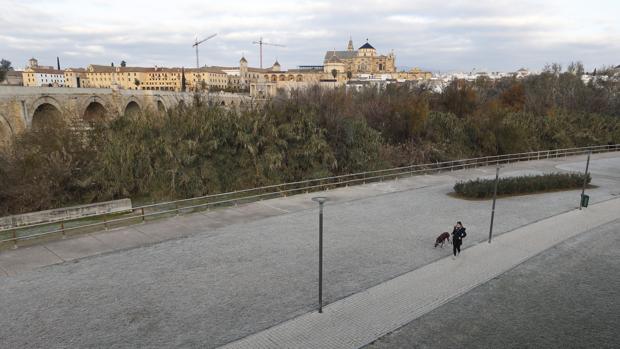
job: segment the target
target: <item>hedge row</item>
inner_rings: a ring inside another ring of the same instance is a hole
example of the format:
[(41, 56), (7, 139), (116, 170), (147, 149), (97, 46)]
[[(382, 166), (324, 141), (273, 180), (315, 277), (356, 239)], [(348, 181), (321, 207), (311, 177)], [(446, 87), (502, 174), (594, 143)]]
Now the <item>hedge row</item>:
[[(565, 189), (581, 188), (583, 185), (584, 175), (576, 173), (553, 173), (549, 174), (500, 178), (498, 183), (497, 194), (500, 195), (523, 194)], [(495, 179), (479, 179), (457, 182), (454, 187), (455, 192), (460, 196), (471, 198), (488, 198), (493, 197)], [(586, 181), (590, 183), (592, 177), (588, 173)]]

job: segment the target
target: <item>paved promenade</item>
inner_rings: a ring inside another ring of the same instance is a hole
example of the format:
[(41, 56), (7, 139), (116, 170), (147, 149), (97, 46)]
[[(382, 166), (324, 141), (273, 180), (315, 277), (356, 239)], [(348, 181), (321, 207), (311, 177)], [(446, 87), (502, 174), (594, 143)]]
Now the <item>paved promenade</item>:
[(483, 242), (468, 249), (455, 259), (448, 257), (331, 304), (324, 309), (322, 314), (315, 311), (223, 347), (227, 349), (308, 348), (353, 349), (359, 348), (423, 315), (433, 309), (507, 271), (545, 250), (578, 234), (619, 219), (620, 199), (614, 199), (581, 211), (577, 210), (549, 218), (497, 237), (491, 244)]
[(365, 347), (365, 349), (393, 349), (410, 348), (423, 349), (450, 348), (485, 349), (490, 348), (515, 349), (530, 348), (563, 349), (619, 348), (618, 325), (620, 321), (620, 299), (617, 294), (620, 289), (620, 219), (569, 239), (547, 250), (503, 274), (428, 313)]
[[(309, 199), (315, 195), (327, 195), (332, 200), (325, 206), (325, 274), (324, 303), (330, 304), (436, 262), (441, 263), (452, 251), (432, 247), (435, 237), (460, 219), (469, 228), (463, 258), (468, 258), (470, 247), (486, 239), (490, 215), (490, 201), (466, 201), (447, 196), (456, 180), (494, 175), (494, 168), (478, 168), (339, 189), (332, 191), (264, 201), (233, 208), (189, 215), (7, 251), (0, 251), (0, 276), (0, 342), (11, 348), (70, 347), (160, 348), (179, 347), (216, 348), (313, 312), (316, 306), (317, 274), (317, 205)], [(498, 236), (514, 234), (518, 228), (573, 210), (578, 205), (579, 190), (506, 198), (498, 200), (495, 230)], [(591, 166), (595, 188), (589, 190), (592, 207), (581, 213), (588, 214), (595, 204), (620, 196), (620, 158), (618, 153), (593, 155)], [(502, 175), (551, 172), (566, 169), (577, 170), (585, 167), (585, 156), (511, 164), (502, 170)]]

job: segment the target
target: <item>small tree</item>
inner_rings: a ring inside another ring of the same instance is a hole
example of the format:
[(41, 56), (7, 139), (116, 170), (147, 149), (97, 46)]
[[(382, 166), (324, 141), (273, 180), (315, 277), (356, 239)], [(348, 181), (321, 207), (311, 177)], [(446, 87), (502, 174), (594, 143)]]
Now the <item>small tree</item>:
[(337, 77), (338, 73), (339, 72), (335, 69), (333, 69), (332, 68), (331, 73), (334, 79)]
[(347, 79), (351, 79), (352, 77), (352, 73), (351, 71), (347, 71), (346, 75), (347, 77)]
[(0, 61), (0, 82), (4, 81), (6, 77), (6, 73), (13, 70), (13, 68), (10, 61), (3, 59), (1, 60)]
[(120, 64), (121, 67), (126, 67), (126, 61), (124, 60), (122, 60)]
[(585, 70), (582, 62), (578, 61), (579, 62), (571, 62), (568, 67), (567, 70), (567, 72), (572, 74), (574, 75), (581, 76), (583, 75)]
[(136, 77), (134, 80), (134, 84), (136, 87), (137, 89), (140, 85), (140, 82)]

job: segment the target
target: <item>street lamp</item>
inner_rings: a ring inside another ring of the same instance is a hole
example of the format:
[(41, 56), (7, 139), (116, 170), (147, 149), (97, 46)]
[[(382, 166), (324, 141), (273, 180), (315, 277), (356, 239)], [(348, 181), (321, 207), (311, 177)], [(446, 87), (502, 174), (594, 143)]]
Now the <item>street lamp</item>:
[(585, 197), (585, 190), (587, 182), (589, 164), (592, 151), (590, 150), (589, 149), (587, 157), (587, 161), (585, 170), (583, 183), (581, 197), (579, 209), (581, 210), (583, 206), (587, 207), (588, 203), (588, 201)]
[(496, 170), (496, 176), (494, 186), (494, 191), (492, 208), (492, 212), (490, 226), (489, 234), (488, 243), (491, 243), (494, 219), (496, 202), (497, 190), (499, 179), (499, 173), (500, 167), (501, 166), (497, 165)]
[(312, 200), (319, 203), (320, 210), (319, 213), (319, 294), (318, 292), (319, 300), (319, 313), (322, 313), (322, 293), (323, 261), (322, 253), (323, 247), (323, 204), (329, 199), (325, 197), (313, 197)]

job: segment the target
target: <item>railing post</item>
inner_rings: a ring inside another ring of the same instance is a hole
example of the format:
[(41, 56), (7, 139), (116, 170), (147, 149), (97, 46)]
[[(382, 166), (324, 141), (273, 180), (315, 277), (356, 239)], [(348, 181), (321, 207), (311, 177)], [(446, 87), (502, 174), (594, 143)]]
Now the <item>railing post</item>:
[(179, 214), (179, 210), (178, 203), (175, 203), (176, 216), (180, 215)]
[(64, 225), (64, 221), (61, 221), (61, 226), (62, 236), (63, 234), (62, 238), (64, 239), (66, 238), (66, 234)]
[(145, 221), (144, 207), (141, 208), (141, 213), (142, 223), (146, 222)]
[(107, 215), (105, 214), (104, 213), (103, 218), (105, 230), (108, 230), (107, 219), (106, 220), (107, 216), (106, 218)]

